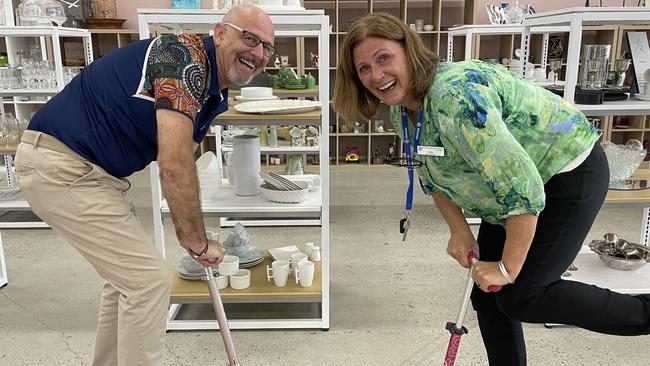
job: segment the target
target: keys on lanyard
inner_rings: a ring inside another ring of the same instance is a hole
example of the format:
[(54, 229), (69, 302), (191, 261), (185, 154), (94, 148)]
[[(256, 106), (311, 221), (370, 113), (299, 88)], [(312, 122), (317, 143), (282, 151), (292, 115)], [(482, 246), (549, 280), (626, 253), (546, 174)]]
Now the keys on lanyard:
[(402, 240), (404, 242), (406, 239), (410, 225), (410, 211), (407, 211), (405, 215), (400, 221), (400, 229), (399, 227), (400, 233), (404, 234), (403, 235)]
[(399, 221), (399, 230), (402, 235), (402, 241), (405, 241), (407, 236), (410, 225), (410, 215), (412, 206), (413, 196), (414, 176), (413, 167), (415, 160), (415, 156), (419, 142), (422, 125), (424, 101), (420, 106), (417, 118), (413, 144), (413, 149), (411, 149), (409, 132), (408, 129), (408, 121), (406, 109), (402, 106), (401, 108), (404, 142), (409, 182), (406, 198), (406, 211), (405, 216)]

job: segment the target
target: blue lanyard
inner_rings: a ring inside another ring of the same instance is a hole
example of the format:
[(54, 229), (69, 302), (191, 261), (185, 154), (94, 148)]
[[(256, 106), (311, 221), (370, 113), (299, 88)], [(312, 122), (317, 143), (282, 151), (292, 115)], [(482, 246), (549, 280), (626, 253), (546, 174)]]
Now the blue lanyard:
[(406, 153), (408, 167), (407, 165), (408, 172), (409, 184), (406, 197), (406, 212), (411, 211), (413, 199), (414, 175), (413, 167), (415, 160), (415, 156), (417, 152), (417, 148), (419, 144), (421, 128), (422, 128), (423, 111), (424, 101), (420, 106), (418, 113), (413, 144), (413, 150), (411, 150), (410, 143), (410, 138), (408, 128), (408, 120), (406, 108), (402, 106), (401, 108), (404, 142)]

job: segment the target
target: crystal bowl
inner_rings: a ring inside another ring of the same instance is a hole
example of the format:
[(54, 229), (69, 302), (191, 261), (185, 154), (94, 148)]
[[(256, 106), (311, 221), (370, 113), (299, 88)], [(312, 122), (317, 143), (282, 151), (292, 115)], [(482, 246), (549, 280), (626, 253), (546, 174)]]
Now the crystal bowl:
[(615, 182), (627, 179), (637, 170), (639, 166), (646, 156), (647, 152), (643, 147), (640, 141), (631, 138), (625, 145), (618, 145), (608, 141), (601, 142), (601, 145), (607, 157), (610, 173), (610, 182)]

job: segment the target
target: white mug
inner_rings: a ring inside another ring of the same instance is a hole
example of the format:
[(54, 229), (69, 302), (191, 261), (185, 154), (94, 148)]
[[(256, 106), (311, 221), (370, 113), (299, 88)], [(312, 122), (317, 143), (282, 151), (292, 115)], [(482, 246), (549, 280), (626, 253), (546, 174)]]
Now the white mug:
[(304, 245), (304, 253), (305, 253), (309, 256), (311, 251), (314, 246), (314, 243), (312, 242), (306, 242)]
[(313, 280), (314, 276), (315, 266), (314, 262), (308, 261), (303, 261), (305, 262), (300, 262), (295, 270), (295, 274), (294, 275), (296, 280), (296, 284), (300, 284), (303, 287), (311, 287)]
[(244, 269), (239, 269), (236, 273), (230, 276), (230, 284), (231, 288), (236, 289), (245, 289), (249, 287), (251, 279), (251, 274), (250, 270)]
[(303, 253), (296, 253), (292, 255), (290, 260), (291, 268), (292, 271), (295, 270), (296, 266), (300, 263), (308, 260), (308, 255)]
[(289, 262), (286, 260), (277, 260), (273, 261), (271, 267), (266, 266), (267, 270), (267, 281), (270, 281), (272, 277), (274, 282), (277, 287), (282, 287), (286, 286), (290, 269)]
[(239, 268), (239, 257), (231, 255), (224, 255), (222, 262), (218, 266), (219, 274), (222, 275), (230, 276), (236, 273)]
[(308, 259), (313, 262), (319, 262), (321, 259), (320, 247), (314, 245), (309, 253)]

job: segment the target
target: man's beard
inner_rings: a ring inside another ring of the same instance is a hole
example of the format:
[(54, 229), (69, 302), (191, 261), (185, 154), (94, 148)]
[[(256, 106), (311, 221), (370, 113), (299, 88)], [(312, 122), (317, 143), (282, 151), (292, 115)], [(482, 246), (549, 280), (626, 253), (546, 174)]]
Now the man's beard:
[(249, 76), (245, 76), (241, 75), (237, 72), (236, 67), (234, 64), (229, 70), (227, 75), (229, 82), (235, 86), (243, 86), (249, 84), (256, 75), (255, 71), (254, 73), (253, 73)]

